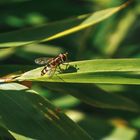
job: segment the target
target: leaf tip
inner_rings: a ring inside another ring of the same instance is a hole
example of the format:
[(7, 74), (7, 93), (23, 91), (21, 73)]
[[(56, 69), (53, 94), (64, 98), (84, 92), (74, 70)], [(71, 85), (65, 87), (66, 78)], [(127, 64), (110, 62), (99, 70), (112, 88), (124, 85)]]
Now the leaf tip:
[(128, 1), (121, 5), (120, 8), (121, 9), (125, 8), (133, 2), (133, 0), (128, 0)]

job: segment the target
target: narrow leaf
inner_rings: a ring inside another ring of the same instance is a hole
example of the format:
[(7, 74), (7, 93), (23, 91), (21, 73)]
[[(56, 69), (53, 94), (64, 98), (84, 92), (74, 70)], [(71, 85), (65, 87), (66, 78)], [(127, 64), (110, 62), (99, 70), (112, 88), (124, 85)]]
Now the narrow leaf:
[(89, 27), (102, 21), (106, 19), (120, 10), (125, 7), (126, 7), (127, 3), (124, 4), (120, 6), (103, 10), (93, 13), (85, 15), (83, 15), (73, 18), (61, 21), (56, 22), (41, 26), (38, 27), (21, 30), (16, 31), (2, 34), (0, 34), (0, 47), (14, 47), (28, 44), (33, 43), (35, 43), (47, 41), (61, 37), (78, 31)]
[(135, 102), (128, 98), (124, 96), (119, 95), (117, 94), (109, 93), (99, 88), (93, 84), (82, 84), (64, 83), (46, 83), (48, 84), (43, 84), (44, 86), (53, 91), (62, 93), (66, 94), (70, 94), (75, 97), (81, 100), (86, 103), (91, 105), (94, 106), (101, 108), (108, 108), (113, 109), (126, 110), (130, 111), (139, 112), (139, 105), (135, 103)]
[[(29, 138), (34, 139), (44, 140), (49, 139), (54, 140), (58, 139), (71, 140), (71, 139), (78, 140), (84, 139), (85, 140), (91, 140), (91, 137), (77, 125), (65, 115), (63, 114), (61, 110), (55, 107), (47, 100), (43, 98), (37, 94), (33, 91), (29, 90), (25, 87), (19, 84), (15, 83), (9, 83), (2, 85), (1, 83), (0, 88), (1, 88), (0, 93), (0, 109), (1, 121), (5, 127), (13, 132), (17, 133)], [(9, 90), (6, 89), (9, 87)]]
[(46, 74), (45, 76), (41, 76), (41, 71), (43, 68), (44, 67), (40, 67), (36, 69), (29, 71), (25, 73), (16, 79), (17, 80), (29, 80), (34, 81), (53, 82), (73, 83), (101, 83), (120, 84), (140, 84), (140, 73), (139, 75), (140, 69), (140, 59), (99, 59), (95, 60), (79, 61), (69, 63), (69, 65), (66, 69), (66, 66), (61, 66), (61, 69), (63, 69), (62, 73), (56, 72), (50, 79), (49, 76)]

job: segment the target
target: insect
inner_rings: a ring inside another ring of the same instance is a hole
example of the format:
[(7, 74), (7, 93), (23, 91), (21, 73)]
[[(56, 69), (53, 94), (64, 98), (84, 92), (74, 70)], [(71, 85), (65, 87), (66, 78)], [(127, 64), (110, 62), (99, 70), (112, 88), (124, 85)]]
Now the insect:
[(57, 56), (53, 58), (49, 58), (49, 59), (46, 57), (39, 58), (35, 59), (35, 63), (43, 65), (44, 65), (46, 66), (42, 69), (41, 73), (41, 77), (42, 76), (46, 74), (48, 74), (49, 77), (53, 76), (53, 75), (55, 72), (57, 67), (59, 67), (60, 71), (61, 70), (59, 66), (62, 64), (64, 64), (66, 62), (68, 53), (66, 52), (67, 53), (62, 53)]

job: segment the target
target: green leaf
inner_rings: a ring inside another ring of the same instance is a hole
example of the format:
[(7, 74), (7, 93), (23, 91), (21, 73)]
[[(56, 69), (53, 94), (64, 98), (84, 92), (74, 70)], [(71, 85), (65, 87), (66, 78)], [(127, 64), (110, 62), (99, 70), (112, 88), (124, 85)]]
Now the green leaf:
[(72, 95), (85, 102), (98, 107), (107, 108), (112, 108), (128, 110), (135, 111), (139, 111), (139, 107), (135, 102), (128, 98), (120, 95), (121, 96), (114, 94), (108, 94), (108, 92), (94, 86), (93, 83), (108, 84), (140, 84), (139, 76), (140, 68), (140, 59), (98, 59), (96, 60), (78, 61), (69, 63), (69, 68), (65, 69), (66, 66), (61, 66), (61, 68), (66, 70), (63, 71), (64, 73), (60, 73), (56, 72), (50, 79), (47, 74), (44, 76), (39, 76), (41, 75), (41, 71), (43, 67), (32, 70), (25, 73), (16, 79), (17, 80), (22, 80), (41, 81), (45, 83), (44, 85), (51, 89), (51, 90), (55, 90), (60, 92), (63, 93), (67, 93)]
[(7, 129), (1, 126), (0, 127), (0, 139), (3, 140), (16, 140), (8, 131)]
[(44, 84), (44, 86), (53, 91), (66, 94), (70, 94), (75, 97), (81, 100), (86, 103), (91, 105), (94, 106), (101, 108), (106, 108), (115, 109), (126, 110), (130, 111), (139, 112), (139, 108), (140, 106), (130, 99), (124, 96), (119, 95), (117, 94), (109, 93), (99, 88), (93, 84), (86, 84), (64, 83), (46, 83), (48, 84)]
[[(83, 112), (77, 111), (68, 111), (67, 114), (73, 119), (78, 122), (78, 124), (86, 130), (89, 134), (95, 138), (95, 140), (139, 140), (139, 135), (139, 131), (131, 125), (126, 125), (126, 122), (129, 124), (131, 116), (134, 113), (127, 112), (117, 111), (116, 110), (114, 115), (114, 113), (110, 111), (105, 109), (101, 111), (98, 111), (95, 109), (90, 112), (91, 113), (84, 114)], [(126, 117), (125, 119), (121, 116), (122, 117), (118, 116), (121, 114), (122, 116), (123, 112), (129, 119), (126, 120)], [(132, 118), (135, 118), (136, 113)], [(93, 118), (94, 115), (94, 120)], [(116, 117), (117, 115), (117, 119)]]
[(0, 49), (0, 60), (4, 59), (8, 57), (14, 53), (15, 51), (15, 49), (11, 48), (5, 48), (7, 49), (3, 48), (5, 49)]
[[(55, 107), (47, 100), (35, 93), (35, 91), (28, 90), (27, 87), (21, 85), (16, 83), (8, 83), (6, 84), (1, 84), (0, 87), (0, 113), (1, 117), (0, 120), (3, 125), (8, 129), (11, 131), (29, 138), (34, 139), (46, 140), (47, 139), (56, 140), (56, 138), (59, 139), (65, 139), (72, 140), (70, 139), (80, 140), (82, 139), (87, 140), (91, 140), (92, 138), (77, 125), (71, 120), (66, 116), (63, 114), (61, 110)], [(11, 112), (12, 109), (12, 114)]]
[(96, 13), (86, 14), (88, 15), (83, 15), (73, 18), (66, 20), (60, 21), (37, 27), (33, 28), (23, 29), (25, 30), (20, 30), (12, 32), (1, 34), (0, 35), (0, 47), (14, 47), (28, 44), (33, 43), (35, 43), (47, 41), (61, 37), (78, 31), (89, 27), (108, 18), (109, 17), (123, 8), (126, 7), (127, 3), (117, 7), (111, 8), (95, 12)]
[(61, 69), (63, 69), (62, 73), (56, 72), (50, 79), (47, 74), (45, 76), (41, 76), (41, 70), (44, 68), (42, 67), (38, 68), (27, 72), (23, 74), (15, 80), (29, 80), (33, 81), (52, 82), (72, 83), (92, 83), (119, 84), (140, 84), (140, 73), (139, 75), (140, 69), (140, 59), (98, 59), (96, 60), (78, 61), (69, 63), (69, 65), (66, 69), (66, 66), (61, 66)]
[[(133, 25), (135, 21), (136, 23), (136, 17), (137, 19), (135, 12), (133, 10), (129, 10), (131, 11), (127, 12), (127, 14), (123, 16), (123, 17), (120, 21), (116, 28), (116, 30), (111, 35), (107, 42), (106, 48), (105, 49), (105, 53), (109, 56), (113, 56), (113, 55), (116, 51), (120, 45), (121, 43), (129, 32), (130, 29)], [(125, 25), (127, 26), (124, 26)]]
[(119, 127), (117, 128), (108, 136), (103, 139), (106, 140), (110, 140), (115, 139), (118, 140), (116, 139), (121, 140), (134, 140), (137, 135), (137, 131), (135, 129), (126, 127)]
[(30, 1), (28, 0), (1, 0), (0, 2), (1, 6), (3, 4), (15, 3), (20, 2)]

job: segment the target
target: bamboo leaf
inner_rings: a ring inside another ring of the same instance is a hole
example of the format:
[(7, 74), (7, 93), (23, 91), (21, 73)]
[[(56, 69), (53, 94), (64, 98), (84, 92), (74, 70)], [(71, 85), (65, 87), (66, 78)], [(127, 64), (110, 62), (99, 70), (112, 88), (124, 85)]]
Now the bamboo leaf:
[[(79, 140), (83, 139), (87, 140), (91, 140), (92, 138), (84, 131), (71, 120), (66, 116), (63, 114), (61, 110), (55, 107), (47, 100), (35, 93), (35, 91), (28, 90), (27, 87), (21, 85), (16, 83), (8, 83), (6, 84), (1, 84), (0, 87), (0, 109), (1, 121), (5, 127), (11, 131), (29, 138), (33, 139), (37, 139), (44, 140), (49, 139), (53, 140), (60, 139), (66, 139), (70, 140), (72, 139)], [(12, 109), (12, 114), (11, 112)]]
[(17, 140), (13, 137), (14, 136), (10, 134), (7, 129), (1, 126), (0, 127), (0, 139), (3, 140)]
[(122, 96), (118, 94), (109, 93), (99, 88), (93, 84), (89, 84), (69, 83), (46, 83), (48, 84), (43, 84), (44, 86), (53, 91), (66, 94), (70, 94), (75, 97), (81, 100), (86, 103), (91, 105), (94, 106), (101, 108), (106, 108), (115, 109), (126, 110), (130, 111), (139, 112), (139, 105), (130, 99), (124, 96)]
[(46, 74), (45, 76), (41, 76), (41, 71), (43, 67), (32, 70), (25, 73), (16, 79), (17, 80), (26, 80), (37, 81), (43, 82), (45, 86), (46, 86), (52, 90), (54, 90), (58, 91), (62, 93), (67, 93), (72, 95), (83, 101), (92, 105), (95, 106), (103, 108), (111, 108), (128, 110), (135, 111), (139, 111), (139, 106), (135, 102), (130, 99), (126, 97), (120, 96), (113, 94), (109, 94), (103, 90), (94, 86), (93, 83), (98, 84), (96, 83), (105, 84), (140, 84), (140, 73), (139, 75), (140, 69), (140, 59), (99, 59), (95, 60), (79, 61), (69, 63), (69, 66), (65, 71), (65, 66), (61, 66), (62, 69), (64, 69), (63, 73), (60, 73), (56, 72), (51, 78)]
[(140, 84), (140, 73), (139, 75), (140, 69), (140, 59), (98, 59), (96, 60), (78, 61), (69, 63), (69, 65), (67, 69), (66, 66), (61, 66), (61, 69), (63, 69), (62, 73), (56, 72), (50, 79), (49, 76), (46, 74), (45, 76), (41, 76), (41, 71), (43, 68), (44, 67), (40, 67), (36, 69), (29, 71), (23, 74), (15, 80), (29, 80), (33, 81), (52, 82), (72, 83), (93, 83), (120, 84)]
[(127, 6), (128, 3), (126, 3), (120, 6), (103, 10), (93, 13), (85, 15), (83, 15), (73, 18), (61, 21), (59, 21), (45, 25), (33, 28), (26, 29), (2, 34), (0, 34), (0, 47), (13, 47), (20, 46), (32, 43), (35, 43), (47, 41), (61, 37), (78, 31), (89, 27), (102, 21), (106, 19), (117, 12), (123, 8)]

